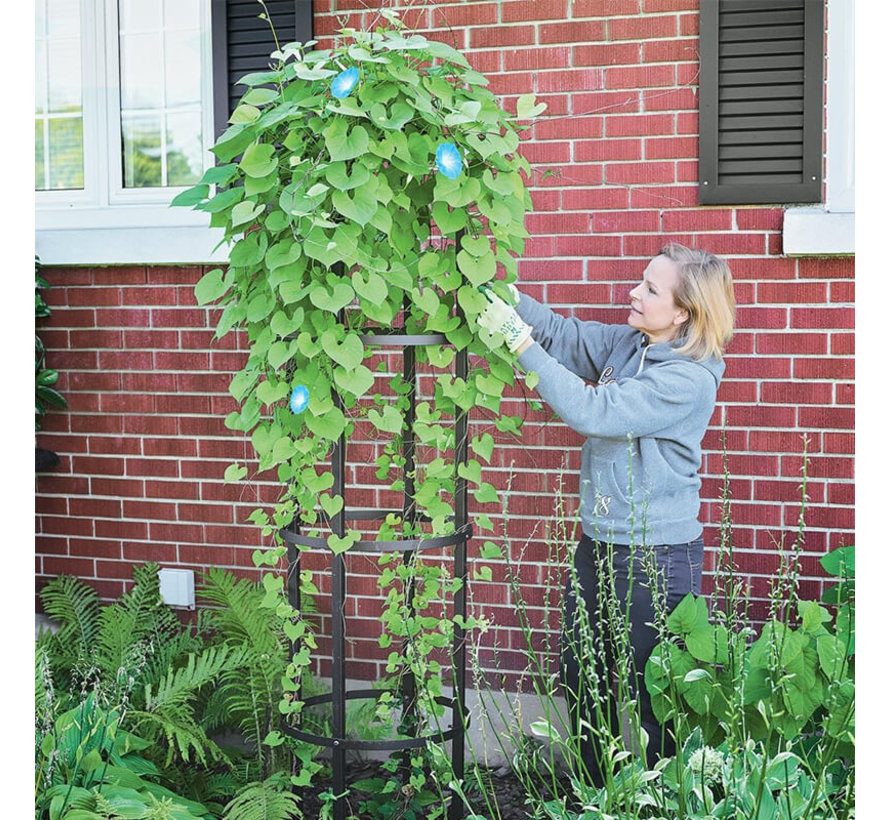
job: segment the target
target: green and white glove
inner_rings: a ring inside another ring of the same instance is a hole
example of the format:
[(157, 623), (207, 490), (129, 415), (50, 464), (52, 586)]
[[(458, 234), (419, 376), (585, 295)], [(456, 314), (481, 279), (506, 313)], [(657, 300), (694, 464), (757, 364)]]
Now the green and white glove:
[(477, 317), (477, 322), (480, 327), (492, 334), (497, 333), (503, 336), (509, 351), (514, 352), (531, 336), (532, 328), (521, 319), (515, 309), (506, 303), (493, 293), (491, 289), (483, 287), (481, 291), (489, 302), (488, 307)]

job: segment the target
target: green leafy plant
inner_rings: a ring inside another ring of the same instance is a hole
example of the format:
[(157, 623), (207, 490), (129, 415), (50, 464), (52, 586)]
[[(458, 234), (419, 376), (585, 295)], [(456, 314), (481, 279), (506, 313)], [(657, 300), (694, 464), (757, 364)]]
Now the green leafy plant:
[[(197, 610), (195, 624), (184, 625), (160, 598), (156, 564), (135, 567), (133, 587), (117, 601), (103, 605), (91, 586), (67, 575), (50, 580), (41, 592), (43, 607), (57, 629), (41, 631), (37, 644), (37, 805), (51, 819), (67, 817), (50, 808), (70, 792), (86, 799), (85, 789), (132, 783), (133, 777), (103, 780), (106, 763), (115, 777), (126, 764), (150, 782), (143, 788), (159, 799), (179, 794), (183, 806), (201, 806), (201, 815), (241, 820), (255, 803), (243, 797), (247, 792), (266, 796), (267, 818), (292, 818), (294, 801), (286, 794), (295, 782), (306, 783), (323, 765), (315, 759), (317, 750), (279, 736), (276, 707), (283, 696), (290, 661), (290, 642), (285, 629), (293, 624), (278, 613), (280, 595), (262, 584), (213, 568), (198, 586), (199, 599), (214, 606)], [(302, 588), (308, 611), (312, 609), (312, 586)], [(102, 805), (84, 803), (78, 809), (101, 812)], [(304, 684), (311, 693), (312, 679), (306, 674)], [(292, 772), (294, 758), (301, 761), (301, 768)], [(60, 770), (58, 760), (69, 760)]]
[[(405, 31), (393, 12), (380, 10), (386, 22), (372, 31), (343, 30), (331, 50), (311, 50), (313, 43), (284, 45), (272, 55), (272, 68), (240, 79), (247, 88), (213, 150), (219, 164), (173, 203), (207, 212), (230, 246), (229, 266), (208, 271), (195, 286), (199, 304), (219, 306), (217, 337), (243, 328), (250, 347), (245, 367), (233, 377), (229, 391), (241, 407), (226, 418), (226, 426), (250, 435), (261, 473), (274, 469), (284, 490), (273, 512), (257, 510), (251, 518), (270, 536), (295, 519), (310, 530), (338, 514), (344, 499), (331, 493), (331, 476), (317, 469), (338, 437), (369, 432), (378, 443), (378, 474), (396, 491), (404, 487), (390, 472), (404, 464), (398, 444), (410, 426), (421, 450), (413, 480), (416, 517), (382, 523), (381, 529), (415, 535), (424, 516), (435, 533), (450, 531), (455, 472), (449, 452), (456, 445), (442, 420), (477, 406), (497, 414), (503, 391), (514, 384), (512, 356), (495, 340), (475, 336), (472, 320), (487, 304), (477, 286), (494, 282), (497, 289), (516, 278), (516, 260), (527, 236), (523, 221), (531, 200), (523, 180), (530, 168), (519, 152), (521, 123), (541, 110), (530, 95), (519, 98), (515, 114), (507, 114), (462, 54), (448, 46)], [(419, 347), (416, 360), (431, 374), (431, 393), (408, 418), (410, 388), (398, 374), (382, 385), (391, 357), (367, 335), (390, 333), (395, 326), (408, 333), (441, 334), (443, 343)], [(473, 457), (462, 469), (480, 503), (498, 500), (494, 487), (482, 479), (480, 462)], [(456, 349), (478, 356), (465, 378), (449, 373)], [(361, 536), (351, 528), (343, 536), (330, 532), (327, 545), (335, 552), (345, 551)], [(473, 439), (474, 453), (488, 461), (491, 436)], [(226, 481), (244, 480), (248, 468), (235, 463), (226, 470)], [(499, 429), (515, 432), (522, 420), (505, 415), (496, 422)]]
[(41, 676), (45, 654), (37, 653), (38, 686), (37, 697), (43, 704), (42, 726), (38, 729), (35, 770), (36, 796), (36, 816), (38, 820), (110, 820), (138, 817), (165, 817), (171, 820), (210, 820), (211, 814), (201, 804), (183, 797), (155, 782), (162, 775), (157, 767), (140, 753), (150, 747), (151, 743), (121, 728), (124, 710), (120, 708), (102, 709), (96, 692), (89, 692), (80, 704), (59, 714), (52, 705), (53, 699), (47, 688), (47, 678)]
[[(39, 335), (35, 332), (35, 431), (39, 431), (42, 427), (42, 421), (49, 408), (53, 407), (63, 409), (67, 407), (67, 399), (53, 386), (58, 382), (59, 376), (58, 371), (46, 367), (46, 352), (45, 347)], [(40, 275), (41, 265), (39, 258), (35, 257), (35, 321), (51, 316), (51, 311), (41, 292), (48, 288), (50, 284)]]

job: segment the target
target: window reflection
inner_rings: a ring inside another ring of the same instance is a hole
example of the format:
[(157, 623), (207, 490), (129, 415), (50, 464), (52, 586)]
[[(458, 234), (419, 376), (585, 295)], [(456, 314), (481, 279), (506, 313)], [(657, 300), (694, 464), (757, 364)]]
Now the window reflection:
[(83, 115), (83, 95), (81, 65), (80, 5), (78, 0), (35, 0), (35, 188), (39, 190), (83, 188), (84, 182)]
[(194, 184), (201, 177), (203, 149), (201, 105), (201, 46), (198, 4), (171, 1), (146, 3), (142, 0), (119, 0), (120, 27), (121, 111), (124, 186), (128, 188), (170, 186)]

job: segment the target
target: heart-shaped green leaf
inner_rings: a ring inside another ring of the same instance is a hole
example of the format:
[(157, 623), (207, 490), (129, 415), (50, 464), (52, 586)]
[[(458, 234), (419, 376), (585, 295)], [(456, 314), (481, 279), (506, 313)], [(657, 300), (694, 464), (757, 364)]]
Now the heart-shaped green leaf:
[(341, 191), (353, 190), (366, 184), (371, 179), (371, 173), (366, 166), (359, 162), (352, 163), (351, 169), (345, 161), (331, 162), (324, 171), (325, 177), (329, 184), (335, 189)]
[(325, 143), (331, 160), (334, 161), (354, 159), (367, 151), (370, 140), (367, 130), (362, 125), (356, 125), (351, 128), (348, 120), (337, 116), (323, 132)]
[(297, 307), (290, 316), (283, 310), (276, 311), (272, 317), (270, 324), (270, 328), (274, 334), (280, 337), (286, 337), (296, 332), (303, 324), (305, 312), (302, 307)]
[(294, 262), (300, 257), (302, 253), (300, 244), (290, 239), (285, 239), (271, 245), (265, 255), (265, 262), (270, 271)]
[(353, 197), (343, 191), (334, 191), (331, 201), (334, 207), (340, 214), (363, 226), (367, 224), (375, 214), (378, 208), (378, 203), (373, 188), (367, 184), (356, 190)]
[(418, 306), (427, 315), (434, 315), (438, 309), (441, 301), (435, 291), (432, 288), (428, 287), (421, 292), (417, 288), (413, 288), (411, 292), (411, 298), (414, 304)]
[(231, 215), (232, 227), (236, 227), (245, 224), (249, 224), (254, 222), (256, 217), (264, 211), (264, 205), (256, 203), (250, 200), (245, 200), (238, 203), (233, 207)]
[(338, 339), (338, 334), (334, 331), (327, 331), (321, 335), (320, 342), (322, 347), (334, 361), (349, 370), (356, 368), (361, 364), (364, 354), (364, 346), (356, 334), (347, 334), (342, 339)]
[(457, 472), (459, 476), (478, 485), (482, 483), (481, 472), (481, 464), (474, 460), (470, 460), (466, 463), (458, 464)]
[(517, 100), (516, 113), (518, 119), (531, 119), (542, 113), (547, 107), (547, 103), (536, 103), (536, 98), (534, 94), (526, 93), (519, 96)]
[(242, 158), (238, 165), (248, 177), (265, 177), (277, 168), (278, 160), (275, 154), (275, 146), (267, 143), (254, 143), (246, 149)]
[(313, 305), (322, 310), (332, 313), (337, 313), (354, 299), (355, 294), (350, 284), (342, 280), (337, 280), (329, 287), (319, 284), (310, 290), (309, 297)]
[(259, 384), (256, 390), (257, 397), (263, 404), (270, 405), (282, 400), (289, 394), (290, 388), (286, 382), (276, 382), (266, 379)]
[(484, 433), (480, 436), (475, 436), (471, 441), (471, 445), (473, 452), (481, 457), (487, 462), (489, 462), (494, 448), (494, 438), (488, 433)]
[(368, 411), (368, 418), (377, 429), (384, 432), (397, 433), (401, 431), (403, 423), (403, 417), (393, 405), (384, 405), (382, 414), (373, 408)]
[(328, 411), (321, 415), (315, 415), (309, 414), (305, 416), (306, 425), (312, 433), (321, 438), (331, 441), (338, 440), (346, 428), (346, 419), (342, 412), (337, 407), (331, 407)]
[(332, 518), (340, 512), (344, 506), (344, 501), (341, 495), (330, 496), (326, 493), (319, 496), (319, 503), (329, 518)]
[(195, 287), (195, 296), (199, 305), (203, 305), (217, 300), (228, 290), (228, 286), (224, 279), (223, 271), (217, 268), (210, 271), (203, 275)]
[(352, 276), (351, 281), (354, 289), (358, 295), (374, 305), (380, 305), (388, 298), (388, 289), (385, 280), (378, 274), (371, 271), (364, 271), (358, 270)]
[(490, 248), (483, 255), (475, 256), (463, 248), (457, 255), (457, 261), (458, 267), (461, 272), (471, 284), (478, 286), (491, 281), (496, 273), (496, 262), (495, 257)]
[(234, 483), (239, 481), (245, 477), (248, 471), (246, 467), (237, 463), (233, 463), (227, 467), (224, 473), (224, 483)]
[(364, 395), (374, 384), (374, 376), (372, 372), (363, 365), (360, 364), (348, 369), (339, 367), (334, 369), (334, 380), (338, 387), (348, 392), (357, 397)]
[(360, 538), (360, 534), (356, 531), (350, 530), (345, 537), (340, 537), (335, 534), (331, 534), (327, 539), (327, 543), (329, 547), (334, 554), (340, 554), (350, 549)]
[(438, 229), (444, 235), (453, 235), (467, 226), (467, 214), (465, 209), (461, 208), (450, 209), (447, 203), (442, 201), (436, 201), (432, 207), (432, 215)]

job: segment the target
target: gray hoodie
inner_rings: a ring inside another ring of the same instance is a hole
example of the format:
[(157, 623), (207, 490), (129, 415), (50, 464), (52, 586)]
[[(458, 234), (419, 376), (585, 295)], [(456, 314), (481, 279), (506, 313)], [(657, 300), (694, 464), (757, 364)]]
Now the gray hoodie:
[(699, 362), (676, 351), (677, 343), (648, 343), (648, 336), (626, 325), (611, 325), (560, 316), (523, 293), (516, 311), (533, 329), (534, 343), (519, 358), (520, 366), (539, 375), (538, 393), (570, 428), (587, 438), (582, 449), (579, 511), (583, 532), (594, 540), (653, 545), (686, 543), (699, 537), (701, 443), (715, 405), (716, 391), (726, 365), (715, 357)]

